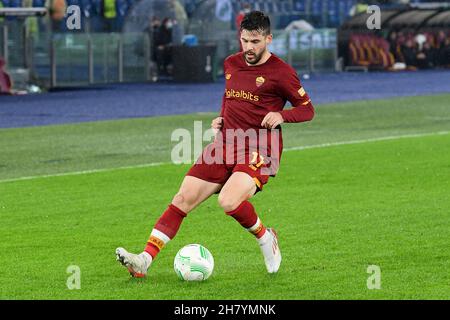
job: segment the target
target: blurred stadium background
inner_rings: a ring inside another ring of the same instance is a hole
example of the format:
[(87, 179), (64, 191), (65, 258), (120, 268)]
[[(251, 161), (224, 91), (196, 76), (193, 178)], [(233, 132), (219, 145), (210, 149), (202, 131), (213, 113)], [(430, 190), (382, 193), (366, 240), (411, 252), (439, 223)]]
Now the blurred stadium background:
[[(419, 1), (293, 0), (272, 1), (264, 0), (79, 0), (0, 0), (0, 11), (8, 7), (9, 12), (4, 12), (0, 18), (0, 58), (6, 62), (4, 69), (9, 75), (13, 84), (12, 90), (35, 91), (61, 87), (110, 83), (155, 81), (212, 82), (220, 78), (223, 60), (226, 56), (239, 50), (237, 38), (237, 23), (246, 8), (263, 10), (271, 16), (275, 39), (271, 50), (293, 65), (301, 73), (359, 70), (387, 70), (444, 68), (450, 64), (450, 7), (448, 2)], [(381, 30), (369, 30), (365, 24), (369, 15), (365, 12), (369, 4), (378, 4), (382, 9)], [(65, 11), (74, 4), (80, 8), (80, 28), (69, 30), (67, 22), (72, 16)], [(164, 19), (171, 19), (173, 26), (169, 33), (161, 36), (162, 23)], [(32, 12), (27, 17), (23, 7), (41, 8), (45, 10)], [(169, 44), (161, 53), (157, 53), (157, 46)], [(3, 84), (2, 91), (8, 91), (8, 86)], [(421, 53), (422, 59), (413, 58)]]

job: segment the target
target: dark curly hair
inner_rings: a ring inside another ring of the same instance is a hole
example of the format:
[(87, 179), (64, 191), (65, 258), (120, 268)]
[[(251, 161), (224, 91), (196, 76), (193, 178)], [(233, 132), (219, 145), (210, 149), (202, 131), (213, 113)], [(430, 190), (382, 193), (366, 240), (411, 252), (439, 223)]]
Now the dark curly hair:
[(268, 16), (262, 12), (260, 11), (253, 11), (246, 14), (243, 19), (240, 26), (240, 31), (245, 30), (252, 31), (256, 31), (260, 33), (265, 36), (270, 34), (271, 33), (270, 20)]

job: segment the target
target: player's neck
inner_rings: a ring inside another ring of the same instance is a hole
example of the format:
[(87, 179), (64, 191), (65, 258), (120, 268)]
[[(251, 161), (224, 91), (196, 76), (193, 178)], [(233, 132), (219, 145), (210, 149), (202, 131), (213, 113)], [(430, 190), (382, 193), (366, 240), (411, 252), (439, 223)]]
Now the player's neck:
[(250, 64), (246, 61), (244, 62), (248, 65), (246, 66), (258, 66), (263, 64), (267, 62), (272, 55), (270, 51), (269, 53), (269, 50), (266, 50), (259, 62), (256, 64)]

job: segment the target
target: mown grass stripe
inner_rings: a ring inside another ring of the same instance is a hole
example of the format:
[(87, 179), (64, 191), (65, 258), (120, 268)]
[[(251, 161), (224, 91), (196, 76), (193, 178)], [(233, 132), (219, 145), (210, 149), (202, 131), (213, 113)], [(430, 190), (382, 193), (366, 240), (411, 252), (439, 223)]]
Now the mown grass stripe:
[[(415, 138), (440, 135), (446, 135), (450, 133), (450, 131), (438, 131), (440, 132), (419, 133), (394, 136), (388, 136), (365, 139), (357, 140), (352, 140), (337, 142), (313, 145), (284, 148), (283, 152), (295, 151), (311, 149), (332, 147), (337, 146), (368, 143), (400, 139)], [(37, 179), (58, 177), (89, 174), (131, 169), (143, 168), (166, 165), (174, 165), (170, 162), (160, 162), (156, 163), (152, 163), (112, 168), (108, 168), (88, 170), (45, 175), (29, 176), (0, 180), (0, 183), (17, 182)]]

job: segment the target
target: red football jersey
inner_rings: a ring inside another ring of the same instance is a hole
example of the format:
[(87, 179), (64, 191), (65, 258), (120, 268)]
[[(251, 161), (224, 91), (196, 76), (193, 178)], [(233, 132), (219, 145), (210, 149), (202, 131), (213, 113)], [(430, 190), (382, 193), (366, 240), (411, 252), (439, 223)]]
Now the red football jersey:
[[(243, 51), (225, 58), (224, 70), (226, 85), (220, 114), (223, 118), (222, 133), (226, 140), (226, 131), (240, 129), (244, 130), (252, 129), (258, 132), (267, 132), (268, 147), (267, 151), (270, 155), (272, 147), (270, 137), (276, 133), (279, 146), (279, 156), (281, 156), (282, 144), (281, 127), (276, 130), (268, 130), (262, 127), (261, 123), (268, 112), (280, 112), (285, 122), (300, 122), (312, 120), (314, 113), (314, 108), (308, 95), (302, 86), (295, 70), (273, 53), (264, 64), (253, 66), (247, 66)], [(282, 110), (288, 100), (294, 108), (287, 110)]]

